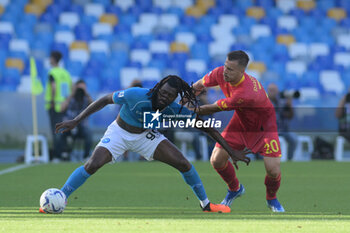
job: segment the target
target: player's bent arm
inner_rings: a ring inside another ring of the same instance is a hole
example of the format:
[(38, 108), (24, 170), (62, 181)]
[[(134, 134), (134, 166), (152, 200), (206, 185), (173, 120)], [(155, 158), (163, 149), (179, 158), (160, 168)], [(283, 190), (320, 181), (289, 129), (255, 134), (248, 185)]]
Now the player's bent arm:
[(109, 104), (113, 104), (113, 93), (106, 95), (93, 102), (86, 108), (77, 116), (72, 120), (65, 121), (57, 124), (56, 125), (55, 133), (61, 132), (62, 133), (69, 131), (77, 126), (79, 123), (90, 115), (100, 110)]
[[(206, 133), (222, 146), (228, 153), (232, 159), (234, 164), (238, 170), (238, 167), (236, 163), (238, 161), (242, 161), (246, 163), (248, 165), (250, 161), (249, 157), (244, 156), (248, 153), (244, 151), (238, 151), (231, 148), (226, 141), (221, 135), (219, 131), (214, 128), (202, 128), (198, 128), (198, 129)], [(197, 118), (197, 120), (201, 120), (203, 119)]]
[(79, 123), (80, 122), (87, 117), (92, 114), (100, 110), (109, 104), (113, 104), (113, 93), (112, 93), (104, 96), (93, 102), (86, 108), (76, 117), (73, 119), (75, 120)]
[(193, 85), (193, 87), (192, 85), (195, 95), (198, 96), (205, 88), (205, 87), (203, 83), (203, 80), (201, 79), (199, 80), (195, 83)]
[(222, 111), (222, 108), (221, 110), (217, 103), (212, 103), (214, 104), (208, 104), (200, 106), (197, 110), (196, 108), (196, 113), (199, 115), (210, 115), (214, 113)]

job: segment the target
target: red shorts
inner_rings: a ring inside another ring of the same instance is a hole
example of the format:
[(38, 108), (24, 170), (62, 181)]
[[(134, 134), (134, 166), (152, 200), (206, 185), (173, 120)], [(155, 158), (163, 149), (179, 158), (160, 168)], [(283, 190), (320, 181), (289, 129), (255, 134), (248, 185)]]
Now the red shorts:
[[(250, 149), (253, 153), (258, 153), (264, 156), (269, 157), (281, 157), (280, 144), (277, 129), (277, 127), (275, 127), (276, 130), (263, 131), (259, 132), (245, 132), (242, 127), (238, 119), (234, 117), (229, 123), (225, 129), (222, 133), (223, 137), (232, 148), (236, 150), (242, 150), (246, 148)], [(216, 146), (221, 148), (221, 144), (220, 146), (217, 142)]]

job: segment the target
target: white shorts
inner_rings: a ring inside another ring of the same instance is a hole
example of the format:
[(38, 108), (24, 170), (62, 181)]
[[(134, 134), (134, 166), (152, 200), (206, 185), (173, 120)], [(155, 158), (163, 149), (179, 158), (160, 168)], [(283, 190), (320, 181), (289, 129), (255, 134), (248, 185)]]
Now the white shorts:
[(132, 151), (138, 153), (142, 156), (149, 161), (153, 160), (153, 156), (155, 151), (157, 147), (160, 142), (166, 139), (164, 135), (155, 130), (148, 129), (142, 133), (138, 134), (131, 133), (123, 129), (118, 125), (116, 121), (113, 121), (108, 127), (104, 135), (100, 141), (97, 145), (106, 148), (111, 153), (113, 157), (113, 161), (115, 161), (127, 151)]

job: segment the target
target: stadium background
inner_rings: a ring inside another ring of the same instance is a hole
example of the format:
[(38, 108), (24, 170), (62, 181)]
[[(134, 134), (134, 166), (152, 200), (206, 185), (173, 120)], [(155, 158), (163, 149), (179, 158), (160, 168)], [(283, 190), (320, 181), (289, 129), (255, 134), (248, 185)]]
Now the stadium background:
[[(290, 127), (298, 133), (337, 135), (337, 121), (333, 114), (339, 100), (346, 92), (350, 84), (350, 1), (344, 0), (216, 0), (80, 0), (0, 0), (0, 142), (6, 148), (13, 146), (23, 148), (26, 136), (32, 132), (31, 108), (30, 97), (29, 57), (33, 56), (36, 60), (39, 78), (45, 86), (49, 67), (49, 55), (51, 50), (59, 50), (64, 55), (62, 64), (70, 73), (73, 80), (84, 79), (87, 83), (89, 91), (96, 98), (106, 93), (125, 88), (135, 79), (140, 79), (145, 87), (151, 87), (167, 74), (177, 74), (190, 83), (196, 80), (213, 68), (223, 64), (228, 51), (240, 49), (247, 51), (251, 59), (247, 72), (257, 78), (265, 88), (272, 82), (276, 83), (281, 90), (299, 90), (302, 98), (293, 100), (296, 112)], [(118, 106), (110, 106), (89, 118), (97, 139), (117, 114)], [(39, 132), (50, 138), (48, 118), (44, 109), (43, 94), (38, 96)], [(209, 102), (223, 96), (214, 89), (209, 91)], [(218, 113), (217, 118), (227, 121), (233, 113)]]

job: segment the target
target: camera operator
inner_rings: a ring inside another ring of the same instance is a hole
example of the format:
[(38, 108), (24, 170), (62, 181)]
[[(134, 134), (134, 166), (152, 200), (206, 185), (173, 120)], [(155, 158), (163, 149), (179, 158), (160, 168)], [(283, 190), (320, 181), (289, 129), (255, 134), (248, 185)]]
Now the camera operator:
[(335, 114), (336, 116), (339, 120), (339, 134), (348, 140), (349, 143), (350, 141), (350, 88), (349, 91), (340, 101)]
[[(62, 103), (61, 108), (64, 113), (63, 120), (72, 119), (76, 116), (90, 104), (94, 101), (92, 99), (87, 90), (86, 83), (82, 80), (78, 80), (75, 84), (73, 88), (72, 94)], [(61, 152), (66, 148), (68, 153), (70, 153), (73, 148), (74, 143), (77, 138), (82, 138), (84, 142), (84, 153), (83, 157), (84, 159), (89, 156), (90, 150), (92, 143), (92, 137), (89, 129), (87, 120), (83, 120), (76, 128), (71, 131), (62, 134), (61, 139), (61, 146), (62, 144)], [(62, 159), (69, 160), (70, 155), (62, 153)], [(70, 136), (73, 142), (71, 146), (67, 146), (67, 142)]]
[(294, 114), (292, 103), (292, 99), (300, 96), (300, 92), (279, 92), (278, 88), (276, 84), (271, 83), (268, 87), (268, 95), (270, 100), (275, 107), (277, 124), (279, 133), (279, 136), (283, 136), (286, 140), (288, 144), (288, 149), (287, 156), (288, 160), (292, 160), (296, 145), (297, 141), (296, 140), (296, 135), (289, 131), (289, 121), (293, 118)]

